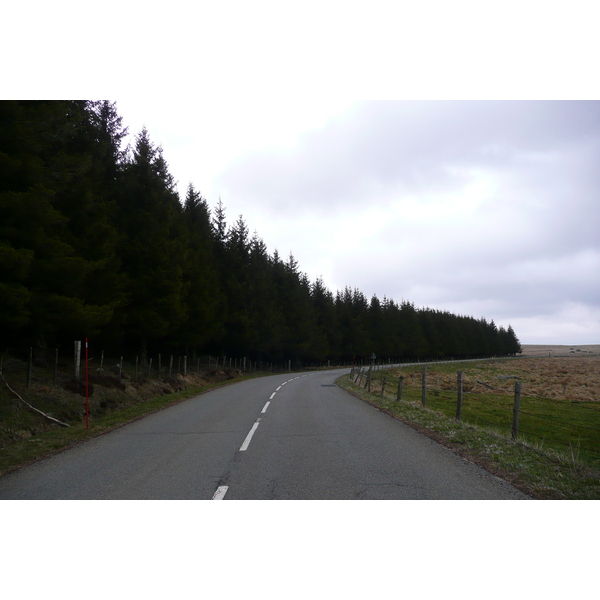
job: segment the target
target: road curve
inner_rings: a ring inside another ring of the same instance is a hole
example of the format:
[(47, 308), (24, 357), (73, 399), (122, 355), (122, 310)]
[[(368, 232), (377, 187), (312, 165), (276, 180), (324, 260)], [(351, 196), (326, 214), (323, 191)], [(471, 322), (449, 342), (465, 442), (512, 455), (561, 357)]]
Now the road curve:
[(297, 374), (282, 374), (244, 381), (197, 396), (0, 479), (0, 499), (409, 499), (529, 499), (522, 492), (337, 387), (335, 381), (345, 370)]

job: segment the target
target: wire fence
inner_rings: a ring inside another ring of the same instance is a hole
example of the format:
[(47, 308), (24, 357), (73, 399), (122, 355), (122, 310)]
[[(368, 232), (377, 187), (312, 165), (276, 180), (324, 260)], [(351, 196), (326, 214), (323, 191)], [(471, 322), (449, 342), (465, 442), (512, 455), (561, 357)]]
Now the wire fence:
[(291, 359), (271, 361), (236, 356), (160, 353), (141, 355), (112, 353), (106, 356), (103, 350), (87, 348), (82, 341), (75, 341), (73, 350), (56, 349), (40, 351), (30, 348), (25, 356), (14, 353), (0, 356), (0, 372), (20, 373), (23, 385), (28, 388), (35, 384), (58, 384), (83, 378), (86, 368), (92, 376), (103, 374), (117, 377), (121, 379), (147, 379), (205, 374), (222, 372), (226, 374), (279, 373), (312, 369), (325, 369), (350, 367), (350, 364), (336, 361), (305, 362)]
[(428, 372), (428, 367), (423, 365), (420, 380), (415, 373), (393, 377), (373, 368), (356, 368), (352, 370), (351, 377), (354, 383), (372, 394), (390, 400), (420, 402), (421, 406), (441, 411), (445, 415), (476, 425), (491, 428), (518, 439), (575, 456), (582, 462), (595, 467), (600, 467), (600, 403), (583, 404), (546, 398), (524, 397), (521, 381), (516, 381), (514, 395), (465, 392), (462, 388), (462, 371), (457, 372), (456, 385), (451, 389), (440, 390), (439, 383), (435, 386), (427, 383), (437, 374)]

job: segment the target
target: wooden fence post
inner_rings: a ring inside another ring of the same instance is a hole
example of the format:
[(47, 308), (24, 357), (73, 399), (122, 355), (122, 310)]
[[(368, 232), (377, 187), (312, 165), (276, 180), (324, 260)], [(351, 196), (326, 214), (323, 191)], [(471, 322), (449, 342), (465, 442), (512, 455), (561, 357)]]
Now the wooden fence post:
[(169, 370), (169, 377), (173, 376), (172, 375), (173, 361), (173, 355), (170, 355)]
[(138, 375), (138, 372), (139, 356), (136, 356), (135, 367), (135, 376), (137, 379)]
[(400, 375), (398, 383), (397, 397), (397, 401), (399, 401), (402, 399), (403, 387), (404, 379), (404, 375)]
[(123, 377), (122, 376), (123, 362), (123, 358), (121, 355), (120, 359), (119, 368), (119, 378)]
[(152, 362), (152, 358), (149, 359), (148, 374), (148, 379), (152, 378), (151, 377)]
[(80, 373), (80, 369), (81, 347), (81, 341), (74, 341), (74, 378), (79, 381)]
[(187, 374), (187, 355), (183, 357), (183, 375), (186, 376)]
[(427, 366), (425, 365), (422, 370), (422, 406), (425, 407), (426, 405), (426, 399), (427, 393), (426, 389), (427, 383)]
[(458, 391), (457, 404), (456, 419), (460, 421), (462, 412), (463, 390), (463, 372), (458, 370), (457, 375), (457, 387)]
[(381, 397), (383, 397), (385, 389), (386, 383), (386, 379), (388, 378), (384, 376), (383, 378), (382, 385), (381, 393)]
[(521, 381), (515, 382), (514, 399), (513, 415), (512, 434), (512, 439), (515, 440), (518, 438), (518, 433), (519, 415), (521, 395)]

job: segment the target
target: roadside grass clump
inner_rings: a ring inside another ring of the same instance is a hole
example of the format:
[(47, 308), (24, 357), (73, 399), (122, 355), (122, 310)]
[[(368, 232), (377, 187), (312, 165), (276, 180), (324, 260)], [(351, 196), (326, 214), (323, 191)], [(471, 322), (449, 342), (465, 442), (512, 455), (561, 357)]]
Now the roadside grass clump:
[[(488, 414), (486, 423), (474, 423), (467, 419), (463, 409), (463, 420), (459, 421), (454, 418), (456, 407), (455, 397), (452, 414), (435, 403), (428, 392), (426, 407), (421, 404), (420, 380), (415, 383), (415, 389), (404, 394), (402, 401), (396, 401), (394, 388), (382, 396), (374, 378), (370, 393), (353, 382), (349, 374), (338, 379), (338, 385), (391, 416), (406, 423), (420, 432), (435, 440), (537, 499), (600, 499), (600, 471), (581, 460), (574, 448), (563, 450), (557, 450), (548, 446), (546, 442), (524, 436), (512, 441), (509, 431), (499, 420), (494, 421)], [(377, 372), (381, 377), (386, 376), (389, 382), (392, 372), (388, 371)], [(459, 368), (453, 365), (454, 375)], [(405, 386), (408, 378), (405, 370)]]

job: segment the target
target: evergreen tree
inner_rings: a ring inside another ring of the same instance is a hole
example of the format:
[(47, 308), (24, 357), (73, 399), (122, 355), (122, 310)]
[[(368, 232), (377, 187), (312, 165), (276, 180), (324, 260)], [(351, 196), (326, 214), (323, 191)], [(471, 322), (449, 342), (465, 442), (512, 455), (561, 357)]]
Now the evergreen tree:
[(146, 355), (149, 343), (161, 340), (176, 331), (186, 318), (187, 283), (183, 282), (183, 271), (187, 262), (188, 249), (185, 243), (185, 224), (179, 199), (173, 188), (173, 180), (168, 171), (160, 149), (154, 146), (145, 127), (136, 138), (132, 154), (126, 165), (119, 204), (123, 235), (120, 246), (120, 254), (123, 264), (123, 269), (128, 278), (128, 302), (125, 314), (125, 332), (129, 340), (140, 349), (142, 356)]
[(335, 303), (333, 295), (325, 286), (322, 278), (317, 278), (311, 288), (311, 292), (316, 321), (316, 337), (313, 343), (313, 350), (315, 358), (320, 361), (339, 357), (339, 339), (338, 326), (335, 308)]
[(247, 296), (247, 308), (250, 321), (246, 351), (248, 356), (255, 360), (268, 360), (272, 356), (281, 353), (280, 343), (285, 326), (284, 320), (278, 306), (277, 290), (275, 284), (275, 272), (273, 260), (269, 257), (266, 245), (255, 231), (250, 242), (250, 259)]
[(2, 125), (0, 136), (0, 244), (2, 248), (0, 269), (4, 269), (3, 278), (4, 330), (9, 334), (19, 327), (24, 343), (44, 346), (51, 338), (55, 343), (92, 334), (112, 318), (112, 308), (105, 300), (86, 297), (85, 290), (86, 282), (99, 267), (93, 256), (82, 252), (78, 237), (72, 233), (77, 225), (74, 218), (77, 202), (85, 204), (90, 195), (84, 188), (91, 168), (91, 156), (83, 152), (90, 142), (81, 136), (87, 129), (89, 116), (84, 102), (32, 102), (0, 102), (0, 121)]
[[(248, 236), (248, 229), (241, 215), (225, 237), (225, 250), (222, 279), (224, 286), (225, 293), (228, 299), (228, 312), (226, 326), (227, 344), (230, 352), (238, 356), (246, 355), (251, 335), (251, 321), (249, 311), (249, 284), (250, 246)], [(219, 230), (219, 224), (215, 231)]]
[(507, 342), (506, 353), (510, 355), (514, 355), (522, 352), (521, 345), (511, 325), (509, 323), (507, 331)]
[(188, 186), (183, 209), (183, 213), (186, 229), (184, 240), (188, 250), (182, 273), (182, 279), (185, 285), (185, 303), (187, 316), (174, 336), (173, 344), (195, 349), (206, 350), (215, 339), (223, 337), (224, 329), (218, 318), (218, 307), (226, 302), (226, 298), (220, 290), (219, 279), (215, 263), (214, 244), (208, 204), (201, 194), (195, 190), (191, 182)]
[(215, 209), (212, 223), (214, 235), (217, 242), (222, 248), (226, 247), (228, 235), (227, 232), (227, 226), (225, 208), (220, 197), (218, 203)]

